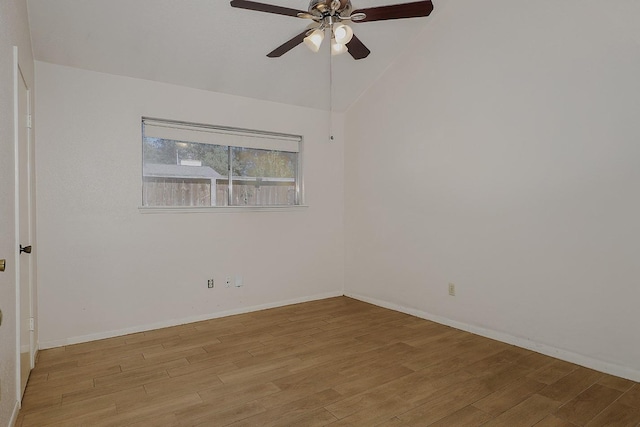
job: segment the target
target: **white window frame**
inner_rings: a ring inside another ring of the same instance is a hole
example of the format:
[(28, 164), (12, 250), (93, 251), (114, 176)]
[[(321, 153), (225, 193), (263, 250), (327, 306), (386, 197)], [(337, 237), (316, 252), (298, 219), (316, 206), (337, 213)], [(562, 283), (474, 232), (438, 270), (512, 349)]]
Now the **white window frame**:
[[(195, 141), (188, 140), (184, 142), (201, 143), (230, 147), (238, 147), (264, 149), (269, 149), (286, 152), (297, 152), (297, 158), (295, 174), (295, 189), (294, 204), (280, 205), (230, 205), (233, 195), (232, 152), (229, 148), (229, 169), (228, 173), (229, 197), (228, 206), (145, 206), (141, 204), (139, 211), (146, 213), (197, 212), (232, 211), (279, 211), (307, 207), (304, 203), (303, 166), (304, 150), (304, 139), (302, 135), (298, 135), (233, 127), (156, 118), (143, 116), (141, 120), (141, 149), (144, 150), (144, 141), (149, 132), (147, 125), (157, 128), (151, 133), (165, 139), (173, 139), (182, 129), (187, 131), (183, 134), (193, 136)], [(210, 142), (207, 137), (207, 133), (218, 135), (226, 135), (232, 142), (228, 145)], [(144, 179), (142, 171), (144, 167), (144, 153), (142, 153), (141, 178), (141, 198), (143, 191)], [(168, 132), (164, 135), (156, 133), (160, 127), (165, 127)], [(278, 145), (281, 141), (283, 149), (278, 149)]]

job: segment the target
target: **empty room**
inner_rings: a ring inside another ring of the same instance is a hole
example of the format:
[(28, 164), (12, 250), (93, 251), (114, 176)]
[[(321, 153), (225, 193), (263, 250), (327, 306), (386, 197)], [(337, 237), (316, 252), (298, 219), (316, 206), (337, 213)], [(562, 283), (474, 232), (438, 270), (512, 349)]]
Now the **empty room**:
[(0, 426), (640, 426), (640, 2), (580, 0), (259, 0), (4, 0), (0, 1), (0, 385)]

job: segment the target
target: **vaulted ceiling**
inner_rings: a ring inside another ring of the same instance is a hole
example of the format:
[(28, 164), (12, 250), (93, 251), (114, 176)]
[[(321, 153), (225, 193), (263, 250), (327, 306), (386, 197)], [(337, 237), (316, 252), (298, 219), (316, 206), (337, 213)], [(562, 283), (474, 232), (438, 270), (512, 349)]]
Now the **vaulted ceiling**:
[[(356, 61), (348, 54), (330, 58), (328, 43), (324, 43), (320, 53), (313, 53), (302, 44), (280, 58), (267, 58), (266, 54), (303, 30), (311, 21), (298, 18), (232, 8), (227, 0), (28, 0), (28, 6), (35, 60), (101, 72), (163, 82), (212, 91), (326, 110), (343, 111), (357, 99), (393, 61), (438, 15), (438, 2), (431, 17), (352, 24), (354, 31), (372, 52), (368, 58)], [(308, 0), (259, 0), (262, 2), (307, 11)], [(408, 2), (395, 0), (352, 0), (355, 9)], [(331, 63), (332, 67), (333, 97), (329, 96)]]

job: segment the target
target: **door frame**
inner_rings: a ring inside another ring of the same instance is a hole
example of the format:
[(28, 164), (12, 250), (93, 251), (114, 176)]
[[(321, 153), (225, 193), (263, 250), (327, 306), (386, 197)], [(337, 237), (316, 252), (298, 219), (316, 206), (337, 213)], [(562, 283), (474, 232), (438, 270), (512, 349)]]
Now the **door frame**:
[[(31, 90), (21, 70), (19, 58), (18, 47), (13, 46), (14, 60), (14, 158), (15, 168), (14, 172), (15, 198), (15, 240), (14, 244), (15, 252), (16, 326), (16, 398), (21, 407), (23, 392), (21, 385), (21, 332), (22, 322), (21, 303), (21, 265), (22, 259), (19, 251), (20, 243), (20, 227), (26, 225), (30, 240), (34, 239), (34, 228), (33, 183), (34, 154), (32, 148), (32, 129), (28, 126), (26, 131), (27, 151), (26, 165), (27, 169), (27, 192), (26, 196), (28, 204), (27, 211), (27, 224), (21, 224), (20, 193), (20, 159), (19, 152), (20, 148), (19, 107), (19, 85), (23, 83), (27, 91), (27, 115), (32, 116), (31, 103)], [(29, 261), (28, 295), (26, 296), (29, 300), (29, 318), (34, 318), (34, 285), (33, 281), (35, 268), (34, 258), (29, 254)], [(36, 348), (34, 328), (30, 328), (29, 339), (29, 356), (30, 369), (34, 368)], [(25, 244), (32, 244), (30, 241)]]

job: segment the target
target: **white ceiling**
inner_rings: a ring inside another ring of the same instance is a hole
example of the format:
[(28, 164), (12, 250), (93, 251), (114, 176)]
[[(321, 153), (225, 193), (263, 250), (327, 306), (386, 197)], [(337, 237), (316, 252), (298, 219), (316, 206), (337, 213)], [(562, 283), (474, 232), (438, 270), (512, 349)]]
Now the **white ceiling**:
[[(36, 60), (96, 71), (175, 84), (195, 88), (326, 110), (330, 109), (329, 84), (330, 57), (326, 41), (320, 53), (314, 54), (301, 44), (280, 58), (267, 58), (266, 54), (302, 31), (312, 21), (291, 17), (233, 8), (224, 0), (28, 0), (28, 4), (34, 56)], [(353, 24), (354, 32), (372, 52), (368, 58), (356, 61), (348, 54), (333, 58), (333, 111), (344, 111), (371, 84), (422, 29), (427, 28), (437, 14), (438, 6), (436, 2), (431, 17)], [(352, 0), (355, 9), (407, 2), (411, 0)], [(258, 0), (267, 3), (303, 10), (307, 10), (308, 0)]]

